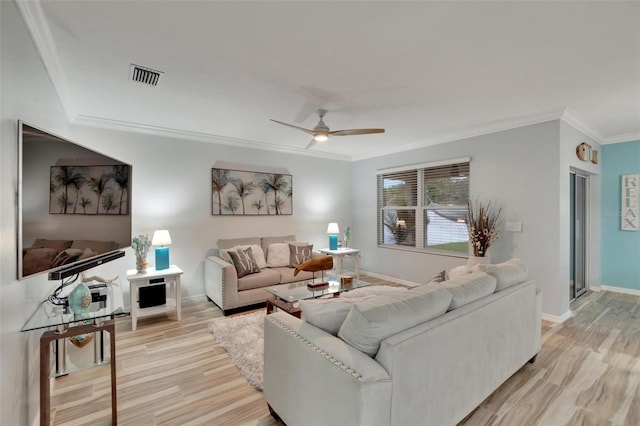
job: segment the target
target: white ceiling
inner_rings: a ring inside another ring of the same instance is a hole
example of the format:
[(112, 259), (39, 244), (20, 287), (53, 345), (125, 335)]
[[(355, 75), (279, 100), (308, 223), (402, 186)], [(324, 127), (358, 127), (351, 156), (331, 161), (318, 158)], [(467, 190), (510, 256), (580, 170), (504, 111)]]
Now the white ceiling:
[[(249, 146), (257, 146), (348, 159), (360, 159), (562, 117), (602, 143), (640, 139), (640, 2), (592, 1), (501, 2), (299, 1), (73, 1), (18, 2), (67, 113), (73, 122)], [(270, 122), (271, 118), (312, 129), (318, 120), (314, 112), (319, 106), (330, 110), (324, 121), (333, 129), (383, 127), (386, 134), (338, 137), (304, 152), (310, 135)], [(164, 72), (156, 88), (129, 81), (131, 62)]]

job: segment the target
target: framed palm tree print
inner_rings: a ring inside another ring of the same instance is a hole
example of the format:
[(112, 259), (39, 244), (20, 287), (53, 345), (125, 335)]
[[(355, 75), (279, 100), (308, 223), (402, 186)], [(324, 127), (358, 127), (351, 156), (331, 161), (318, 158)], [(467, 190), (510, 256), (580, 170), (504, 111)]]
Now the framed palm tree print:
[(216, 168), (212, 168), (211, 180), (212, 186), (212, 216), (237, 215), (292, 215), (292, 175), (286, 174), (254, 172)]
[(111, 165), (109, 166), (51, 166), (50, 171), (50, 192), (49, 214), (114, 215), (127, 215), (129, 211), (129, 193), (130, 165)]

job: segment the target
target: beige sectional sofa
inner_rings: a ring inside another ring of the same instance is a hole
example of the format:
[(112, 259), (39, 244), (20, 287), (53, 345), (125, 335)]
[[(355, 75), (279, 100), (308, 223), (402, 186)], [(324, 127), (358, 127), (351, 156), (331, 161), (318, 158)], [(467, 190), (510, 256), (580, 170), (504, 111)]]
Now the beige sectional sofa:
[[(533, 361), (541, 346), (541, 293), (533, 282), (509, 271), (513, 264), (475, 272), (440, 283), (430, 283), (395, 294), (382, 294), (351, 299), (352, 305), (346, 309), (349, 301), (342, 297), (333, 301), (305, 302), (315, 309), (303, 306), (303, 320), (282, 312), (268, 315), (265, 321), (265, 342), (263, 395), (270, 407), (286, 424), (305, 425), (335, 424), (346, 425), (454, 425), (462, 420), (505, 381), (528, 361)], [(339, 324), (326, 324), (330, 317)]]
[[(263, 289), (269, 287), (274, 288), (287, 286), (292, 283), (303, 281), (313, 278), (313, 273), (302, 271), (294, 276), (295, 269), (291, 265), (290, 251), (289, 244), (309, 247), (305, 242), (296, 242), (295, 234), (285, 236), (261, 237), (252, 237), (232, 239), (220, 239), (217, 243), (217, 249), (212, 250), (212, 254), (205, 259), (205, 289), (207, 297), (224, 311), (225, 316), (230, 310), (265, 302), (269, 295)], [(259, 272), (251, 273), (239, 278), (237, 269), (228, 255), (228, 251), (239, 248), (253, 247), (252, 253), (260, 257), (260, 250), (263, 254), (263, 261), (259, 263)], [(283, 245), (287, 246), (286, 259), (268, 250), (283, 250)], [(311, 258), (324, 256), (318, 252), (310, 251)]]

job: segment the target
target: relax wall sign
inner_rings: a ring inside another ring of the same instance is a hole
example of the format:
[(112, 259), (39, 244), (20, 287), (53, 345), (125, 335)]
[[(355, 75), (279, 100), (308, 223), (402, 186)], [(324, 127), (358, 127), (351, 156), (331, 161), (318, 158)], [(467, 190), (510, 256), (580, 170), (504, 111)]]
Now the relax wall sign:
[(638, 186), (640, 182), (640, 174), (629, 174), (627, 175), (622, 175), (621, 186), (621, 202), (622, 206), (621, 213), (621, 229), (625, 231), (637, 231), (639, 227), (638, 214)]

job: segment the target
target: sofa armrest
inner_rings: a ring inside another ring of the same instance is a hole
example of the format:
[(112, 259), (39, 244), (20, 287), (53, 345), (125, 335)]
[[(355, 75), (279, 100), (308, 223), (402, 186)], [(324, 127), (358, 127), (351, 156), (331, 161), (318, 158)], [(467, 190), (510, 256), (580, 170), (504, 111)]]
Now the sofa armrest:
[(265, 322), (265, 337), (263, 395), (268, 404), (288, 424), (305, 424), (310, 418), (317, 424), (364, 424), (368, 425), (389, 424), (391, 408), (391, 378), (385, 369), (373, 359), (339, 339), (308, 323), (283, 312), (267, 315)]
[(234, 306), (234, 302), (237, 298), (238, 288), (238, 280), (236, 271), (233, 265), (216, 256), (210, 256), (205, 259), (205, 292), (210, 299), (224, 311)]

